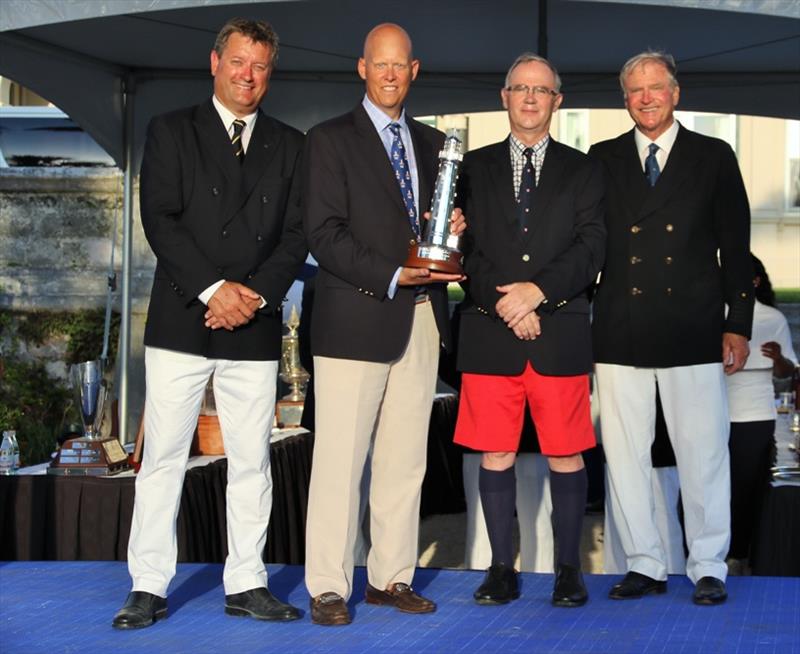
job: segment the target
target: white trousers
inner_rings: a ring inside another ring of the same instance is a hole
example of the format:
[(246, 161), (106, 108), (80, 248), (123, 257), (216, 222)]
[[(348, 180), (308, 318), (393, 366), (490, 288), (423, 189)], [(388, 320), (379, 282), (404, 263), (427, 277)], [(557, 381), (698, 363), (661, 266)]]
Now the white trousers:
[[(680, 489), (678, 472), (675, 466), (653, 468), (652, 474), (654, 519), (663, 550), (666, 557), (667, 574), (684, 574), (686, 570), (686, 559), (683, 543), (683, 532), (678, 518), (677, 507)], [(614, 515), (614, 505), (607, 501), (604, 519), (603, 550), (604, 558), (604, 573), (623, 574), (628, 570), (627, 560), (616, 528), (621, 518)], [(606, 470), (606, 486), (610, 484)]]
[(316, 356), (314, 360), (316, 401), (316, 429), (306, 528), (306, 585), (312, 598), (329, 591), (348, 599), (352, 591), (354, 555), (360, 527), (362, 474), (371, 448), (369, 499), (370, 550), (367, 559), (368, 581), (381, 590), (396, 582), (411, 583), (418, 556), (419, 509), (422, 483), (426, 465), (428, 429), (435, 388), (439, 346), (439, 338), (430, 302), (417, 305), (409, 344), (400, 359), (387, 364)]
[(144, 421), (145, 435), (143, 461), (136, 480), (135, 504), (128, 550), (128, 564), (134, 591), (145, 591), (165, 598), (175, 570), (177, 554), (176, 524), (186, 466), (205, 388), (212, 373), (215, 399), (228, 465), (226, 508), (228, 555), (225, 562), (223, 581), (226, 595), (267, 585), (266, 571), (262, 559), (272, 502), (269, 439), (275, 408), (277, 361), (240, 361), (216, 360), (147, 346), (145, 350), (146, 394)]
[(640, 368), (610, 364), (596, 364), (595, 369), (598, 390), (604, 450), (608, 468), (607, 498), (627, 561), (627, 569), (662, 581), (667, 575), (667, 560), (654, 515), (653, 472), (650, 450), (655, 434), (656, 400), (656, 382), (669, 435), (676, 458), (684, 511), (684, 522), (689, 555), (686, 564), (687, 575), (695, 584), (700, 577), (711, 576), (724, 581), (727, 575), (725, 560), (730, 540), (730, 477), (728, 443), (729, 429), (727, 397), (722, 364), (715, 363), (671, 368)]

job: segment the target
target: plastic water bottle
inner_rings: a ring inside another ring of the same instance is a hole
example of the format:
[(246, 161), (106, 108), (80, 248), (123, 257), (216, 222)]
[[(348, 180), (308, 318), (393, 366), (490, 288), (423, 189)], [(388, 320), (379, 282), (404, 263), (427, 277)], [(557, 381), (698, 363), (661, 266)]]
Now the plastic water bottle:
[(20, 469), (20, 453), (19, 446), (15, 430), (10, 430), (4, 433), (8, 434), (11, 441), (12, 449), (14, 457), (13, 468), (15, 472)]
[(8, 431), (4, 431), (3, 434), (2, 443), (0, 443), (0, 475), (10, 475), (14, 474), (14, 454), (13, 443)]

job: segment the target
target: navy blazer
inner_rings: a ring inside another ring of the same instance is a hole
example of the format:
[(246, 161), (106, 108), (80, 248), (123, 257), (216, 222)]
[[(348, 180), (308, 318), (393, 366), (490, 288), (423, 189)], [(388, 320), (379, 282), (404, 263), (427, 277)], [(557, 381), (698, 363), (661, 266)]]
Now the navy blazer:
[[(743, 182), (733, 150), (723, 141), (680, 128), (665, 167), (653, 189), (646, 183), (632, 130), (616, 138), (594, 145), (588, 153), (602, 163), (606, 182), (606, 216), (609, 238), (605, 265), (594, 302), (593, 315), (594, 354), (596, 362), (647, 367), (668, 367), (721, 362), (722, 332), (731, 332), (750, 337), (754, 297), (752, 264), (749, 252), (750, 212)], [(730, 305), (726, 320), (724, 304)]]
[[(401, 356), (409, 340), (414, 317), (414, 288), (399, 286), (392, 300), (386, 294), (397, 268), (402, 266), (415, 239), (392, 167), (380, 137), (363, 107), (360, 103), (353, 111), (320, 124), (309, 131), (304, 159), (304, 224), (311, 253), (319, 264), (311, 329), (312, 354), (320, 356), (389, 363)], [(419, 214), (429, 209), (438, 163), (438, 154), (445, 140), (442, 133), (407, 117), (419, 174)], [(427, 285), (443, 346), (450, 347), (446, 289), (444, 284)]]
[[(203, 104), (155, 117), (149, 125), (141, 173), (140, 203), (143, 229), (157, 260), (145, 331), (145, 344), (207, 357), (237, 360), (275, 360), (280, 358), (282, 325), (281, 302), (307, 256), (300, 211), (300, 166), (304, 135), (259, 111), (243, 164), (236, 160), (227, 131), (210, 99)], [(203, 326), (206, 307), (196, 296), (222, 278), (242, 283), (261, 294), (267, 303), (248, 324), (231, 331), (221, 329), (213, 331)]]
[[(515, 375), (522, 373), (528, 361), (537, 372), (547, 375), (575, 375), (589, 372), (592, 364), (588, 289), (594, 282), (603, 262), (606, 235), (603, 216), (603, 182), (600, 167), (583, 153), (550, 139), (540, 175), (527, 234), (522, 234), (519, 228), (508, 139), (502, 142), (466, 153), (459, 182), (458, 202), (469, 220), (463, 246), (467, 279), (464, 284), (466, 295), (461, 307), (457, 364), (459, 370), (473, 373)], [(542, 335), (531, 341), (520, 340), (496, 313), (495, 305), (502, 296), (496, 286), (530, 280), (538, 285), (548, 299), (537, 311), (541, 320)]]

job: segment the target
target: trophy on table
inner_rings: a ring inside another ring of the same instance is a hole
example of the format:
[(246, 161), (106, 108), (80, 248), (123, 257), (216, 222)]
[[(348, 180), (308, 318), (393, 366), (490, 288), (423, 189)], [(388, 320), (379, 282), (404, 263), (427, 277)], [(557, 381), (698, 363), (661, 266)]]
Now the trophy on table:
[(300, 323), (296, 307), (293, 306), (287, 323), (288, 333), (282, 336), (282, 351), (279, 375), (280, 379), (290, 386), (290, 392), (278, 400), (276, 408), (276, 418), (279, 426), (291, 428), (300, 426), (305, 396), (305, 385), (311, 377), (303, 367), (300, 360), (298, 328)]
[(459, 166), (463, 158), (462, 143), (457, 137), (454, 130), (449, 130), (443, 148), (439, 154), (439, 168), (435, 186), (430, 219), (425, 226), (422, 241), (411, 245), (405, 265), (409, 267), (430, 269), (434, 271), (452, 274), (463, 274), (462, 261), (464, 256), (458, 249), (458, 237), (450, 233), (450, 216), (453, 210)]
[(48, 468), (49, 474), (94, 476), (112, 474), (128, 468), (127, 454), (116, 438), (104, 438), (99, 434), (108, 390), (107, 384), (103, 377), (103, 363), (100, 359), (75, 364), (70, 367), (70, 376), (84, 431), (83, 436), (65, 441)]

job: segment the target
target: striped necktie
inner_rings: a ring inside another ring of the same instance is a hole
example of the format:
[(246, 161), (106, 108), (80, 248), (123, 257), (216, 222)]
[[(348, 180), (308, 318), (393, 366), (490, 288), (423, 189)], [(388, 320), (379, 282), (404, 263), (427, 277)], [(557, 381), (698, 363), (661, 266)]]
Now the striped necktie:
[(231, 143), (236, 157), (240, 164), (243, 162), (244, 156), (244, 149), (242, 141), (242, 133), (246, 125), (245, 121), (241, 119), (236, 119), (232, 122), (233, 133), (231, 137)]

